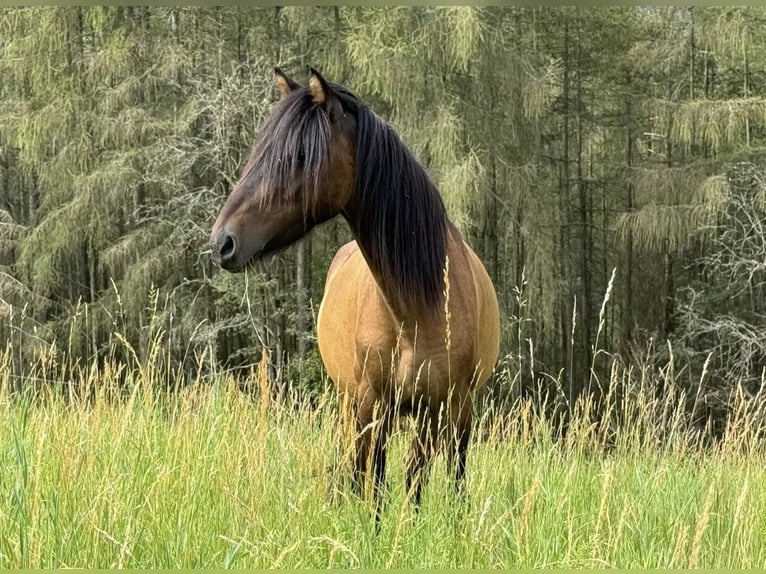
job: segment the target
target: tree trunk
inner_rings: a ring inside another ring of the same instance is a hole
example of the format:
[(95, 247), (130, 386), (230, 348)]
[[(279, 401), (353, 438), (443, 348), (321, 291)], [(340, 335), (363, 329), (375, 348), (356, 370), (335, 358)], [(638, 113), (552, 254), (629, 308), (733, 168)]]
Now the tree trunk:
[[(98, 298), (97, 271), (97, 253), (90, 242), (88, 246), (89, 255), (88, 259), (89, 265), (89, 294), (91, 307), (93, 307)], [(95, 359), (97, 357), (99, 345), (97, 326), (93, 314), (90, 315), (91, 331), (91, 341), (93, 357)]]
[[(743, 90), (745, 99), (749, 98), (749, 64), (747, 46), (744, 42), (743, 45), (744, 75), (744, 83)], [(751, 128), (749, 120), (749, 113), (745, 112), (745, 128), (746, 144), (749, 148), (751, 144)]]
[(570, 249), (569, 226), (569, 193), (570, 177), (569, 154), (569, 130), (570, 54), (569, 19), (567, 14), (564, 18), (563, 75), (562, 113), (563, 121), (563, 136), (559, 191), (560, 243), (560, 275), (563, 286), (560, 323), (561, 333), (561, 350), (565, 364), (565, 380), (567, 384), (570, 404), (574, 397), (573, 378), (574, 367), (572, 326), (574, 293), (572, 288), (569, 258)]
[(309, 247), (310, 239), (308, 237), (298, 243), (296, 247), (296, 322), (297, 356), (299, 361), (303, 361), (305, 357), (307, 348), (307, 339), (308, 323), (307, 319), (308, 313), (308, 304), (309, 294), (307, 277), (310, 260), (310, 252)]
[(587, 186), (583, 176), (583, 163), (582, 86), (581, 36), (580, 23), (578, 18), (577, 27), (577, 84), (576, 88), (577, 154), (576, 174), (578, 191), (580, 239), (580, 273), (581, 292), (580, 296), (582, 329), (581, 334), (584, 368), (578, 369), (584, 381), (590, 381), (589, 370), (592, 365), (591, 332), (591, 321), (592, 313), (591, 292), (592, 288), (589, 249), (590, 241), (589, 210), (587, 192)]
[(497, 225), (497, 213), (498, 209), (497, 200), (497, 189), (496, 174), (495, 151), (490, 152), (490, 170), (491, 174), (490, 189), (490, 193), (485, 197), (484, 230), (483, 236), (484, 242), (484, 254), (490, 275), (497, 285), (498, 273), (498, 248)]
[[(663, 337), (666, 338), (673, 332), (674, 296), (673, 265), (673, 257), (666, 239), (665, 244), (663, 260), (663, 307), (662, 330)], [(667, 167), (672, 168), (672, 144), (670, 138), (671, 130), (669, 125), (666, 137)]]
[[(632, 229), (628, 227), (623, 260), (624, 285), (623, 300), (624, 307), (621, 346), (622, 353), (626, 352), (632, 339), (633, 313), (633, 253), (634, 249)], [(632, 165), (633, 150), (632, 111), (632, 106), (630, 90), (631, 80), (630, 75), (626, 73), (626, 83), (628, 87), (626, 98), (626, 154), (625, 158), (628, 175), (627, 179), (626, 200), (626, 212), (631, 213), (634, 209), (634, 195)]]

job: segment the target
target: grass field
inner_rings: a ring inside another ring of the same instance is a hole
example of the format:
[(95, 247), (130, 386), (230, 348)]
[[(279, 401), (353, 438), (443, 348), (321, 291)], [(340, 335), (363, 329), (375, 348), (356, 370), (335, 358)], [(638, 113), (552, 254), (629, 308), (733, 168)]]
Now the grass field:
[(589, 421), (586, 409), (576, 416), (564, 441), (552, 442), (549, 424), (523, 402), (504, 417), (484, 415), (476, 424), (469, 456), (465, 503), (454, 495), (441, 457), (436, 461), (419, 516), (412, 511), (403, 493), (405, 449), (409, 442), (406, 426), (394, 438), (389, 465), (390, 492), (380, 534), (376, 537), (367, 502), (351, 495), (331, 469), (336, 458), (337, 416), (330, 392), (317, 407), (261, 402), (225, 383), (196, 385), (173, 400), (156, 396), (144, 380), (128, 400), (107, 401), (99, 394), (87, 405), (51, 396), (26, 402), (0, 397), (0, 567), (578, 567), (766, 567), (766, 457), (744, 415), (720, 445), (703, 450), (696, 447), (696, 438), (669, 412), (662, 426), (656, 421), (662, 405), (640, 393), (620, 406), (625, 424), (612, 435), (613, 449), (600, 449), (608, 430)]

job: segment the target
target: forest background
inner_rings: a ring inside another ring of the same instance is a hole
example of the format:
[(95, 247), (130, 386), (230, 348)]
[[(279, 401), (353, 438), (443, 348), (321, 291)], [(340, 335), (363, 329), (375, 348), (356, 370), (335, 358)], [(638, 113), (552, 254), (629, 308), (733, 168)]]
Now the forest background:
[(329, 80), (344, 84), (397, 129), (438, 184), (451, 217), (484, 262), (496, 286), (502, 313), (502, 357), (488, 391), (493, 397), (546, 396), (565, 407), (584, 393), (598, 393), (620, 368), (622, 382), (680, 385), (691, 423), (717, 429), (735, 392), (760, 397), (766, 364), (764, 279), (766, 268), (766, 186), (764, 182), (766, 128), (766, 9), (755, 7), (550, 8), (540, 7), (323, 7), (112, 7), (3, 8), (0, 12), (0, 334), (17, 387), (66, 384), (79, 372), (120, 364), (128, 371), (152, 363), (169, 387), (227, 372), (246, 380), (266, 348), (274, 390), (313, 394), (326, 384), (315, 342), (314, 320), (330, 259), (350, 235), (342, 220), (328, 224), (260, 270), (233, 276), (214, 268), (207, 244), (212, 222), (248, 156), (259, 125), (278, 97), (272, 72), (276, 63), (301, 82), (312, 64)]

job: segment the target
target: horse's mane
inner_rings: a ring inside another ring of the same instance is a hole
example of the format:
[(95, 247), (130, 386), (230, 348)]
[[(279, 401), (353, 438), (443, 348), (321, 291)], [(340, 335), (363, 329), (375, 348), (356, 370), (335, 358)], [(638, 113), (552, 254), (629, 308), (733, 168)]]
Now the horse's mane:
[[(407, 305), (417, 308), (434, 308), (443, 299), (447, 231), (450, 226), (441, 196), (423, 168), (404, 144), (391, 126), (371, 111), (350, 91), (338, 84), (330, 84), (333, 96), (338, 98), (345, 113), (352, 113), (356, 121), (355, 212), (346, 215), (365, 256), (389, 289)], [(331, 126), (327, 111), (314, 104), (311, 95), (305, 87), (295, 90), (282, 100), (263, 126), (243, 176), (254, 178), (253, 188), (262, 190), (261, 201), (267, 203), (277, 201), (296, 190), (286, 189), (294, 174), (302, 172), (302, 190), (307, 218), (318, 199), (321, 182), (327, 175), (330, 154)]]
[(444, 289), (444, 272), (448, 223), (446, 212), (441, 196), (425, 171), (391, 126), (346, 91), (339, 88), (336, 92), (342, 103), (354, 113), (357, 123), (356, 154), (356, 178), (357, 210), (353, 224), (360, 247), (381, 276), (407, 304), (431, 309), (442, 300)]

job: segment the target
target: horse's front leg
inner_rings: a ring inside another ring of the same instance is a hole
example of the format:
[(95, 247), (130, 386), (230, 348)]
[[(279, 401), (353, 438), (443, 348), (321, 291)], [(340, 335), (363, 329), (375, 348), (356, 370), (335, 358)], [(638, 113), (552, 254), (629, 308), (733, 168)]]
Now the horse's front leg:
[(452, 397), (448, 417), (450, 424), (449, 435), (449, 449), (447, 454), (448, 466), (449, 471), (454, 473), (454, 481), (455, 489), (458, 494), (462, 493), (464, 488), (464, 480), (467, 462), (467, 453), (471, 435), (473, 402), (469, 393), (461, 397)]
[(345, 391), (340, 391), (337, 396), (339, 409), (338, 418), (338, 427), (335, 435), (334, 456), (327, 468), (327, 474), (330, 478), (328, 486), (331, 500), (338, 502), (338, 495), (344, 486), (356, 486), (354, 471), (355, 462), (354, 455), (356, 436), (356, 406), (353, 394)]
[(428, 406), (424, 406), (415, 413), (416, 429), (416, 435), (412, 442), (408, 453), (406, 467), (406, 484), (407, 492), (417, 511), (420, 504), (423, 486), (427, 480), (429, 466), (437, 450), (438, 430), (438, 416), (433, 415)]
[(360, 494), (367, 494), (365, 486), (370, 484), (367, 478), (372, 478), (372, 496), (376, 503), (376, 522), (379, 522), (382, 510), (383, 488), (385, 484), (387, 442), (393, 425), (393, 415), (387, 404), (382, 401), (379, 393), (368, 386), (360, 394), (357, 399), (357, 428), (355, 462), (355, 483), (357, 490)]

